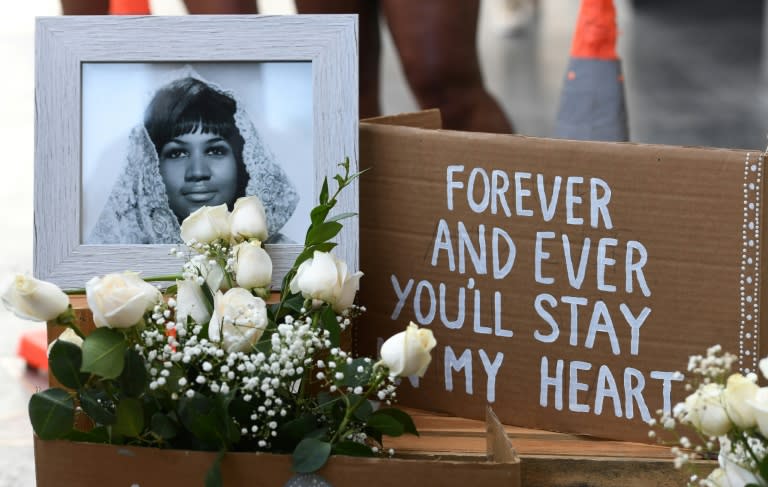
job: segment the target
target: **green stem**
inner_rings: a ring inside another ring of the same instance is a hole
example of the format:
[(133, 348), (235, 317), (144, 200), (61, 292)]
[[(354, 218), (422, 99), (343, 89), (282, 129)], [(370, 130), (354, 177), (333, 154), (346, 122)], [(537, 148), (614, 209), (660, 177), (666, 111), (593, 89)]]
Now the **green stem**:
[[(141, 278), (146, 282), (160, 282), (175, 281), (183, 278), (183, 276), (176, 274), (171, 274), (167, 275), (154, 276), (146, 277)], [(64, 293), (68, 295), (76, 295), (85, 294), (86, 292), (85, 288), (76, 288), (72, 289), (63, 290)]]
[(755, 461), (756, 465), (758, 465), (759, 467), (760, 461), (757, 456), (754, 452), (749, 444), (748, 440), (740, 430), (738, 437), (739, 439), (744, 445), (751, 458)]
[[(298, 394), (298, 398), (299, 402), (303, 402), (306, 390), (306, 386), (308, 383), (311, 377), (312, 368), (308, 366), (305, 370), (300, 384), (300, 388)], [(316, 328), (316, 324), (320, 317), (320, 311), (314, 311), (312, 318), (312, 328)]]
[(86, 337), (85, 335), (76, 323), (74, 311), (70, 305), (67, 310), (56, 318), (56, 324), (67, 327), (73, 330), (83, 341)]
[(141, 278), (146, 282), (157, 282), (174, 281), (183, 279), (183, 276), (178, 274), (171, 274), (167, 275), (154, 276), (146, 277)]
[(365, 393), (349, 408), (349, 403), (347, 400), (347, 408), (345, 415), (336, 432), (330, 441), (331, 445), (340, 438), (343, 438), (346, 433), (345, 429), (355, 411), (359, 408), (372, 392), (377, 389), (385, 376), (380, 374), (374, 381)]

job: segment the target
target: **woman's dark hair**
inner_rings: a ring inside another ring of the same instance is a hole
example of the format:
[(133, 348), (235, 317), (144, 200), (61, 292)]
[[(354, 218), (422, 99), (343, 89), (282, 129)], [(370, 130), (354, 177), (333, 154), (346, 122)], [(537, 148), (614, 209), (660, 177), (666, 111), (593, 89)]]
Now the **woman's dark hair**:
[(228, 96), (212, 88), (204, 82), (191, 77), (186, 77), (169, 83), (158, 90), (147, 107), (144, 117), (144, 126), (159, 156), (163, 147), (175, 137), (194, 132), (200, 129), (202, 133), (215, 134), (227, 140), (232, 147), (237, 165), (237, 196), (244, 196), (248, 178), (242, 154), (244, 141), (235, 123), (236, 101)]

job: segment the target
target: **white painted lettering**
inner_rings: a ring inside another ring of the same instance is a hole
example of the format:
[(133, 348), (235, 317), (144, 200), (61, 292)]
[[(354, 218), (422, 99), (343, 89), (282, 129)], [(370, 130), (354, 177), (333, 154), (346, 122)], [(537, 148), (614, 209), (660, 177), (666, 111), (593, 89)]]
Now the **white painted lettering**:
[(588, 331), (587, 337), (585, 341), (585, 348), (593, 349), (597, 331), (608, 334), (613, 355), (620, 355), (620, 349), (614, 326), (606, 305), (602, 300), (597, 300), (595, 304)]
[[(590, 178), (590, 226), (597, 229), (599, 225), (599, 218), (601, 215), (606, 229), (611, 229), (612, 225), (611, 218), (607, 207), (611, 197), (611, 190), (606, 182), (599, 178)], [(602, 195), (598, 195), (598, 188), (602, 189)]]
[(554, 283), (554, 278), (542, 276), (542, 261), (549, 259), (550, 253), (543, 250), (542, 240), (555, 238), (555, 232), (537, 232), (536, 236), (534, 261), (535, 279), (536, 283), (545, 284), (550, 284)]
[(567, 178), (566, 185), (566, 222), (570, 225), (583, 225), (583, 218), (574, 216), (574, 207), (582, 204), (581, 194), (576, 186), (583, 183), (583, 178), (579, 176), (571, 176)]
[(550, 307), (555, 308), (557, 305), (557, 300), (552, 295), (544, 293), (539, 295), (535, 298), (534, 307), (537, 313), (551, 328), (551, 332), (546, 335), (537, 330), (534, 331), (534, 337), (537, 341), (545, 343), (551, 343), (557, 340), (559, 336), (559, 327), (553, 316), (542, 306), (542, 302), (546, 302)]
[(618, 245), (618, 241), (614, 238), (601, 238), (598, 243), (597, 256), (597, 273), (597, 286), (598, 290), (606, 292), (616, 292), (616, 285), (605, 284), (605, 273), (606, 267), (614, 266), (617, 261), (613, 258), (607, 256), (607, 247), (615, 247)]
[(391, 320), (397, 320), (405, 304), (405, 302), (409, 295), (414, 283), (414, 279), (409, 279), (404, 290), (400, 286), (398, 278), (393, 274), (392, 274), (390, 279), (398, 301), (391, 315)]
[(464, 369), (465, 377), (465, 392), (469, 395), (473, 395), (472, 362), (471, 351), (467, 348), (458, 359), (450, 346), (446, 346), (444, 356), (444, 375), (447, 392), (453, 391), (453, 371), (459, 372)]
[(522, 181), (531, 179), (531, 173), (523, 172), (514, 172), (515, 192), (515, 204), (516, 214), (519, 216), (533, 216), (533, 211), (523, 207), (523, 198), (530, 196), (531, 192), (529, 189), (523, 188)]
[(540, 407), (547, 407), (548, 403), (548, 396), (549, 386), (554, 388), (554, 408), (559, 411), (563, 409), (563, 373), (564, 363), (562, 359), (557, 360), (555, 368), (555, 377), (549, 377), (548, 359), (546, 356), (542, 356), (540, 368)]
[(487, 378), (486, 397), (488, 403), (493, 403), (495, 400), (495, 386), (497, 373), (503, 361), (504, 354), (500, 352), (497, 353), (492, 363), (490, 361), (484, 349), (480, 349), (479, 354), (485, 370)]
[(591, 363), (580, 361), (571, 361), (569, 368), (569, 408), (570, 412), (585, 413), (590, 411), (589, 405), (578, 402), (578, 395), (579, 391), (587, 391), (589, 388), (588, 384), (579, 382), (578, 377), (578, 371), (589, 371), (592, 367)]
[(454, 207), (453, 200), (453, 189), (460, 189), (464, 188), (463, 182), (459, 181), (454, 181), (454, 174), (458, 172), (464, 172), (464, 165), (449, 165), (446, 170), (446, 174), (447, 186), (446, 190), (447, 198), (447, 206), (448, 210), (453, 211)]
[(492, 185), (493, 189), (493, 195), (491, 201), (491, 210), (492, 214), (497, 214), (500, 205), (506, 217), (511, 217), (512, 215), (506, 199), (506, 192), (509, 188), (509, 179), (507, 173), (504, 171), (494, 169), (491, 174)]

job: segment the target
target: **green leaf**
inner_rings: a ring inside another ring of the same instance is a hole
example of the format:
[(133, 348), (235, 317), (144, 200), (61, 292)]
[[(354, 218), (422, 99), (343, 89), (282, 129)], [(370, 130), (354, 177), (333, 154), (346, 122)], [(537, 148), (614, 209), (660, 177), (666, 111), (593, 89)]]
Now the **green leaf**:
[(178, 392), (183, 388), (179, 384), (180, 379), (185, 376), (185, 372), (182, 366), (176, 363), (174, 363), (172, 367), (168, 369), (169, 374), (166, 378), (166, 384), (165, 388), (171, 392)]
[(358, 407), (354, 412), (354, 416), (361, 421), (366, 422), (370, 416), (373, 412), (373, 408), (371, 402), (366, 399)]
[(334, 176), (334, 178), (337, 182), (339, 186), (339, 188), (344, 188), (347, 183), (347, 178), (342, 176), (338, 174)]
[(419, 436), (419, 434), (413, 421), (409, 414), (397, 408), (387, 408), (376, 411), (375, 415), (385, 415), (392, 418), (402, 425), (403, 429), (403, 432)]
[(332, 344), (332, 347), (338, 347), (340, 343), (341, 331), (339, 323), (338, 323), (336, 314), (331, 306), (326, 306), (322, 312), (320, 317), (324, 327), (330, 334), (329, 338)]
[(343, 227), (342, 223), (334, 222), (326, 222), (312, 228), (312, 229), (307, 236), (307, 245), (311, 245), (323, 243), (336, 236)]
[(317, 394), (317, 401), (318, 407), (328, 413), (333, 406), (340, 404), (342, 404), (342, 398), (339, 394), (333, 395), (328, 392), (322, 391)]
[(768, 479), (768, 456), (764, 456), (761, 461), (760, 461), (758, 466), (760, 475), (764, 480)]
[(113, 428), (114, 432), (121, 435), (131, 437), (136, 437), (140, 436), (144, 428), (144, 415), (142, 405), (138, 399), (132, 398), (124, 398), (118, 404), (116, 410), (116, 422)]
[(357, 215), (357, 213), (353, 212), (346, 212), (334, 216), (327, 220), (330, 222), (337, 222)]
[(297, 446), (293, 453), (293, 459), (292, 466), (294, 471), (300, 473), (309, 473), (317, 471), (325, 465), (331, 453), (331, 443), (313, 438), (304, 438)]
[(329, 252), (335, 248), (338, 244), (334, 242), (324, 242), (326, 243), (322, 243), (316, 244), (312, 246), (313, 250), (319, 251), (322, 252)]
[(225, 452), (226, 451), (220, 451), (216, 457), (212, 465), (206, 474), (205, 483), (205, 487), (222, 487), (221, 465)]
[(109, 435), (106, 427), (100, 426), (87, 431), (82, 431), (74, 429), (68, 434), (67, 434), (65, 438), (70, 441), (97, 443), (109, 443)]
[(125, 351), (127, 347), (126, 343), (122, 334), (107, 328), (98, 328), (85, 338), (82, 348), (83, 353), (81, 372), (89, 372), (108, 379), (113, 379), (118, 377), (121, 373), (124, 367)]
[(49, 440), (61, 438), (68, 434), (73, 429), (74, 419), (74, 402), (69, 392), (59, 388), (53, 388), (33, 394), (30, 399), (28, 408), (31, 422), (35, 432), (42, 440)]
[(323, 183), (319, 197), (319, 201), (321, 205), (325, 205), (328, 201), (329, 195), (328, 183), (327, 178), (324, 178)]
[(132, 349), (128, 349), (125, 353), (124, 358), (124, 367), (119, 379), (120, 387), (122, 391), (126, 396), (133, 397), (139, 397), (145, 390), (146, 385), (148, 381), (148, 376), (144, 361), (141, 355), (136, 351)]
[(375, 456), (371, 448), (367, 445), (351, 441), (345, 441), (337, 443), (333, 447), (333, 453), (335, 454), (359, 457), (371, 457)]
[[(106, 394), (102, 391), (89, 389), (79, 391), (79, 396), (80, 404), (84, 411), (92, 420), (98, 424), (107, 425), (111, 425), (115, 423), (116, 419), (116, 415)], [(110, 406), (105, 405), (110, 403)]]
[(172, 286), (167, 287), (164, 293), (164, 294), (169, 295), (176, 295), (178, 291), (178, 287), (176, 284), (170, 285)]
[(151, 416), (151, 431), (166, 440), (175, 437), (178, 433), (178, 425), (166, 415), (160, 412), (157, 412)]
[(285, 300), (283, 304), (284, 307), (298, 313), (304, 305), (304, 297), (300, 294), (296, 294)]
[[(322, 242), (320, 243), (308, 244), (295, 260), (294, 266), (297, 268), (305, 261), (313, 257), (315, 251), (325, 252), (329, 252), (338, 245), (334, 242)], [(295, 274), (287, 273), (283, 281), (283, 288), (286, 289)]]
[(401, 423), (391, 416), (386, 414), (379, 414), (378, 411), (370, 416), (367, 422), (368, 426), (380, 432), (385, 435), (396, 437), (402, 435), (404, 431), (404, 427)]
[(374, 439), (377, 443), (381, 444), (382, 442), (382, 433), (374, 428), (366, 427), (365, 432), (369, 437)]
[(82, 352), (79, 346), (62, 340), (56, 340), (53, 345), (49, 357), (49, 364), (50, 370), (59, 383), (66, 387), (73, 389), (78, 389), (87, 379), (87, 375), (80, 372), (82, 361)]
[(316, 429), (317, 429), (317, 423), (313, 415), (309, 414), (307, 414), (287, 422), (280, 427), (278, 435), (279, 438), (284, 439), (291, 448), (301, 441), (308, 434)]
[(197, 438), (210, 447), (229, 449), (229, 445), (239, 440), (240, 430), (230, 416), (228, 410), (229, 399), (223, 398), (209, 398), (197, 392), (191, 399), (185, 396), (179, 401), (179, 417), (183, 425)]
[(312, 226), (318, 225), (324, 222), (331, 208), (323, 204), (312, 209), (311, 214), (311, 220)]
[[(370, 383), (371, 377), (373, 373), (373, 362), (364, 358), (357, 358), (348, 364), (344, 364), (344, 367), (342, 371), (344, 374), (344, 378), (340, 385), (349, 387), (366, 386)], [(362, 372), (357, 371), (362, 367)]]

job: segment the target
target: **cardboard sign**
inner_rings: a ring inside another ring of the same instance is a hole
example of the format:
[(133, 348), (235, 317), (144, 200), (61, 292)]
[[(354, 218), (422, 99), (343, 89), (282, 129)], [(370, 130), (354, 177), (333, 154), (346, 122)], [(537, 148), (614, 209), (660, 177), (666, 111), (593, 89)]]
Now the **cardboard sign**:
[[(365, 273), (359, 301), (369, 309), (357, 330), (358, 350), (374, 354), (381, 339), (403, 330), (410, 320), (432, 329), (438, 341), (428, 373), (420, 380), (406, 380), (399, 392), (401, 404), (481, 419), (489, 402), (503, 423), (628, 440), (647, 441), (647, 420), (686, 396), (678, 372), (685, 373), (689, 355), (703, 353), (715, 343), (737, 355), (743, 372), (756, 371), (760, 353), (760, 297), (763, 179), (763, 155), (759, 152), (614, 143), (583, 142), (436, 130), (439, 114), (420, 114), (416, 119), (396, 118), (361, 124), (361, 167), (373, 167), (361, 180), (361, 268)], [(395, 125), (413, 122), (424, 129)]]

